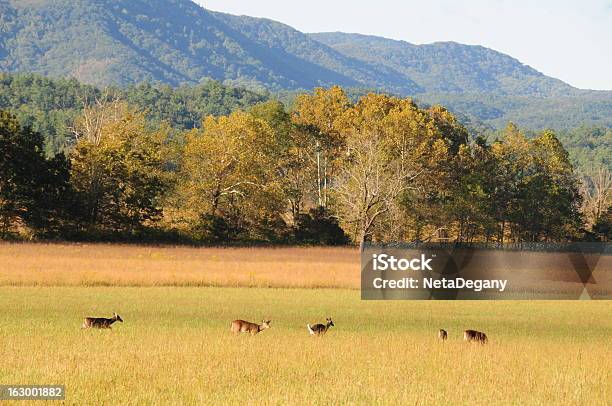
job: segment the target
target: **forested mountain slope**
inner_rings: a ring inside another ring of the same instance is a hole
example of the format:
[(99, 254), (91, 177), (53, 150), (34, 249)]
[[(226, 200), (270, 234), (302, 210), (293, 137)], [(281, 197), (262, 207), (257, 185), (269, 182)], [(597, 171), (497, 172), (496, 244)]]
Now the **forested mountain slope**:
[(548, 77), (512, 57), (487, 48), (453, 43), (437, 43), (422, 45), (357, 34), (332, 33), (304, 34), (284, 24), (266, 19), (232, 15), (209, 11), (188, 0), (0, 0), (0, 72), (30, 72), (60, 78), (74, 77), (82, 83), (103, 87), (110, 85), (126, 86), (143, 82), (159, 82), (173, 86), (197, 84), (208, 78), (257, 90), (282, 91), (310, 90), (314, 87), (340, 85), (344, 87), (373, 89), (416, 98), (424, 103), (442, 103), (453, 110), (499, 128), (511, 120), (527, 128), (569, 128), (584, 124), (612, 127), (612, 92), (579, 90), (557, 79)]

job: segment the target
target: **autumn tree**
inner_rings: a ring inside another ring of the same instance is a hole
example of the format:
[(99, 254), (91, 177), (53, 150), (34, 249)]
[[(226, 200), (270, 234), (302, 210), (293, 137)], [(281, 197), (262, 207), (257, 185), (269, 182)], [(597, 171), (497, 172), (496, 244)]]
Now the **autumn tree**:
[(282, 194), (275, 175), (275, 133), (267, 122), (248, 113), (238, 112), (225, 117), (210, 117), (206, 119), (201, 130), (193, 130), (188, 136), (184, 151), (179, 190), (181, 215), (190, 228), (197, 231), (199, 238), (237, 238), (241, 232), (268, 225), (273, 227), (283, 209)]
[(586, 225), (589, 226), (596, 224), (612, 204), (612, 174), (606, 167), (598, 167), (597, 169), (593, 169), (583, 176), (581, 187), (581, 191), (583, 198), (583, 204), (582, 211), (585, 217)]
[(403, 214), (392, 223), (404, 225), (403, 238), (420, 241), (434, 239), (463, 241), (468, 235), (475, 216), (473, 212), (475, 194), (474, 179), (470, 177), (474, 168), (474, 162), (468, 142), (469, 136), (467, 129), (459, 123), (456, 117), (442, 106), (436, 105), (428, 108), (425, 112), (439, 138), (446, 147), (446, 153), (429, 162), (427, 169), (419, 179), (418, 190), (408, 190), (402, 197)]
[(449, 151), (453, 156), (459, 153), (460, 148), (466, 146), (469, 142), (469, 134), (467, 128), (458, 121), (457, 117), (441, 105), (435, 105), (426, 110), (427, 114), (432, 118), (434, 124), (440, 135), (448, 145)]
[(76, 138), (76, 144), (70, 155), (72, 184), (79, 197), (80, 202), (82, 223), (86, 229), (96, 229), (103, 232), (134, 232), (148, 222), (157, 220), (161, 214), (161, 199), (167, 186), (164, 170), (164, 141), (168, 135), (163, 130), (155, 131), (148, 127), (143, 114), (135, 111), (122, 102), (114, 101), (106, 104), (98, 104), (86, 107), (83, 114), (76, 122), (73, 130)]
[(341, 148), (344, 143), (343, 137), (336, 124), (336, 120), (349, 108), (351, 104), (343, 90), (338, 85), (328, 89), (316, 88), (312, 94), (303, 94), (296, 98), (293, 119), (296, 124), (301, 125), (302, 134), (308, 137), (311, 144), (310, 149), (314, 152), (313, 160), (315, 164), (316, 176), (317, 205), (327, 208), (329, 197), (328, 190), (332, 182), (332, 178), (336, 174), (341, 153)]
[(363, 242), (371, 239), (382, 220), (399, 202), (398, 198), (408, 190), (419, 191), (419, 182), (430, 166), (446, 154), (447, 148), (435, 128), (430, 118), (411, 101), (407, 99), (403, 100), (383, 95), (370, 94), (364, 97), (353, 107), (347, 110), (338, 121), (337, 125), (345, 141), (345, 156), (334, 189), (341, 221), (352, 236), (355, 241)]

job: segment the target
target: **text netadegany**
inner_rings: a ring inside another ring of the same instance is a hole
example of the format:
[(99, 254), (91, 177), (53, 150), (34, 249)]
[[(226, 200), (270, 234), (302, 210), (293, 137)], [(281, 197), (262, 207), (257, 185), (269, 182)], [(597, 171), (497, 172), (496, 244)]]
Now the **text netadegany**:
[(446, 289), (450, 290), (459, 289), (468, 289), (477, 292), (494, 289), (502, 292), (506, 290), (507, 280), (496, 279), (490, 280), (473, 280), (461, 278), (451, 278), (453, 279), (442, 278), (438, 279), (434, 278), (422, 278), (404, 277), (406, 278), (394, 279), (373, 278), (373, 287), (376, 289), (430, 289)]

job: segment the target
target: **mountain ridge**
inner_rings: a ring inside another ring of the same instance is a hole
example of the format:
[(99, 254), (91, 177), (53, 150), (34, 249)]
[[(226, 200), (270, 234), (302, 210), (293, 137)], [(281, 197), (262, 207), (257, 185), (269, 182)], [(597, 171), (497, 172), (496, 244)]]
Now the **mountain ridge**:
[[(30, 72), (55, 77), (75, 77), (81, 82), (99, 86), (114, 85), (122, 86), (142, 82), (160, 82), (174, 86), (199, 83), (207, 79), (215, 79), (230, 85), (274, 92), (308, 90), (318, 86), (340, 85), (344, 87), (375, 89), (404, 96), (411, 96), (428, 103), (443, 103), (453, 109), (498, 126), (504, 121), (512, 120), (547, 124), (566, 117), (572, 122), (581, 121), (612, 126), (612, 91), (581, 90), (559, 80), (547, 76), (510, 56), (482, 46), (445, 42), (419, 45), (370, 35), (341, 33), (303, 33), (285, 24), (269, 19), (234, 15), (208, 10), (188, 0), (0, 0), (0, 72)], [(529, 118), (534, 108), (543, 113), (537, 119)]]
[[(406, 41), (353, 33), (331, 32), (333, 33), (311, 33), (307, 35), (349, 56), (363, 61), (376, 60), (415, 80), (429, 92), (466, 93), (477, 91), (509, 95), (565, 96), (574, 94), (580, 90), (558, 79), (549, 77), (511, 56), (481, 45), (467, 45), (452, 41), (445, 41), (416, 45)], [(451, 77), (464, 76), (464, 87), (459, 83), (448, 80), (449, 72)], [(525, 81), (531, 85), (531, 89), (525, 89)], [(496, 63), (492, 64), (488, 61), (494, 58)]]

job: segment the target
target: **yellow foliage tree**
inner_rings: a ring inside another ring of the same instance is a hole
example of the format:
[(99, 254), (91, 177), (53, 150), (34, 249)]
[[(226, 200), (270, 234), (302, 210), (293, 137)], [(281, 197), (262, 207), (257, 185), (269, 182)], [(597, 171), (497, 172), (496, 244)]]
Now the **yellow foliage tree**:
[(214, 233), (219, 220), (225, 221), (223, 227), (227, 228), (229, 223), (235, 231), (256, 225), (282, 211), (283, 204), (278, 185), (274, 177), (274, 165), (275, 137), (274, 132), (267, 122), (245, 112), (237, 112), (228, 116), (216, 118), (208, 117), (200, 130), (194, 130), (188, 134), (183, 156), (183, 160), (179, 182), (180, 207), (185, 220), (193, 227), (203, 229), (200, 238), (207, 238)]
[(298, 96), (295, 102), (295, 111), (293, 117), (295, 123), (302, 126), (303, 131), (309, 130), (311, 134), (312, 149), (314, 153), (313, 159), (316, 167), (316, 185), (318, 205), (326, 208), (328, 204), (328, 190), (334, 176), (338, 169), (338, 160), (344, 140), (342, 134), (337, 125), (337, 119), (344, 114), (351, 104), (341, 87), (335, 86), (328, 89), (316, 88), (312, 94), (305, 94)]
[(161, 213), (161, 199), (167, 187), (167, 178), (163, 168), (164, 142), (167, 138), (166, 130), (154, 131), (148, 128), (144, 115), (131, 109), (123, 102), (115, 101), (107, 104), (99, 104), (86, 108), (82, 116), (76, 120), (73, 130), (77, 141), (70, 154), (71, 168), (71, 182), (79, 198), (79, 204), (84, 222), (87, 226), (109, 231), (132, 231), (150, 220), (157, 220)]
[(377, 228), (399, 202), (399, 197), (408, 190), (419, 190), (421, 181), (447, 153), (447, 146), (440, 136), (430, 117), (409, 99), (400, 99), (383, 95), (370, 94), (364, 97), (353, 107), (346, 111), (336, 124), (345, 140), (346, 153), (340, 174), (333, 188), (342, 222), (355, 241), (362, 242), (371, 239)]

